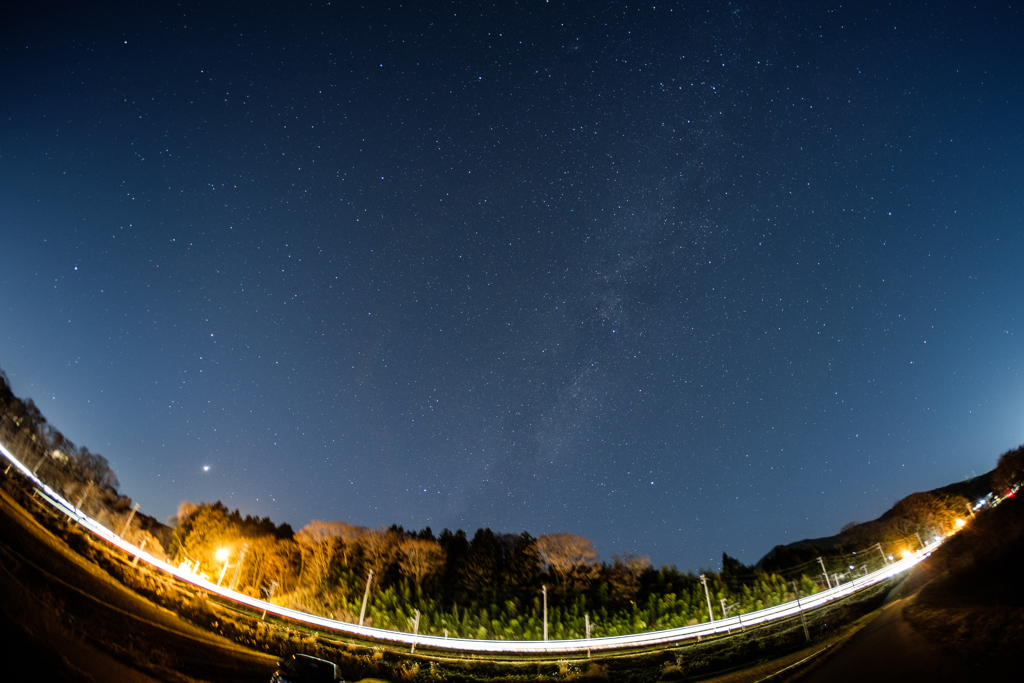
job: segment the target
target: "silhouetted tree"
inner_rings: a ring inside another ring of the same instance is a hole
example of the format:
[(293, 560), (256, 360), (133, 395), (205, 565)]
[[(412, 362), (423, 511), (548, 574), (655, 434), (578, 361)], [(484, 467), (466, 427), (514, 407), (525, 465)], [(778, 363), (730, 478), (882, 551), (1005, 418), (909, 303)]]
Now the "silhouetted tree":
[(1024, 445), (1000, 455), (992, 479), (993, 488), (1003, 495), (1024, 482)]
[(445, 552), (446, 561), (443, 575), (444, 597), (449, 600), (453, 599), (458, 581), (461, 565), (469, 547), (469, 542), (463, 530), (458, 530), (454, 533), (445, 528), (438, 537), (438, 541)]
[(610, 597), (621, 603), (628, 603), (635, 600), (640, 588), (640, 578), (643, 572), (651, 568), (651, 563), (648, 556), (637, 556), (628, 552), (621, 555), (613, 553), (613, 565), (607, 569), (606, 576), (610, 589)]
[(119, 483), (106, 458), (101, 455), (92, 453), (85, 447), (81, 447), (73, 457), (75, 464), (83, 476), (94, 483), (101, 489), (116, 493)]
[(496, 594), (502, 554), (501, 547), (492, 531), (488, 528), (478, 529), (470, 543), (466, 554), (462, 560), (459, 575), (459, 585), (467, 593), (486, 603), (492, 601)]
[(502, 534), (497, 537), (502, 546), (504, 559), (501, 574), (501, 584), (505, 593), (524, 599), (534, 596), (540, 583), (541, 569), (541, 561), (536, 539), (525, 531), (520, 534)]

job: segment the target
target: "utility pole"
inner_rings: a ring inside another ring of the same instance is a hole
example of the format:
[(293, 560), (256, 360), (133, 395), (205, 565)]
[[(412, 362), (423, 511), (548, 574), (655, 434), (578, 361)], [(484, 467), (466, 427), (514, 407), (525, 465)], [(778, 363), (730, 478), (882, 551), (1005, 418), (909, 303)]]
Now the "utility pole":
[(29, 437), (27, 430), (21, 430), (19, 434), (18, 444), (15, 444), (17, 449), (16, 456), (21, 464), (27, 468), (26, 461), (27, 457), (25, 452), (28, 447)]
[(864, 576), (866, 577), (868, 573), (867, 566), (866, 564), (861, 566), (864, 572)]
[[(728, 614), (730, 610), (738, 605), (740, 603), (734, 603), (730, 605), (727, 605), (727, 599), (721, 597), (720, 602), (723, 614), (723, 620), (728, 619)], [(729, 629), (730, 634), (732, 629)], [(740, 621), (741, 629), (742, 625)]]
[(373, 570), (369, 570), (366, 586), (359, 619), (359, 626), (362, 627), (364, 622), (365, 613), (371, 582), (373, 575)]
[(708, 587), (707, 584), (707, 579), (705, 575), (701, 573), (700, 580), (704, 587), (705, 591), (710, 622), (714, 622), (715, 621), (711, 606)]
[(93, 481), (89, 481), (85, 490), (81, 496), (76, 506), (77, 510), (82, 510), (82, 506), (89, 494), (93, 485)]
[[(270, 586), (267, 597), (267, 602), (269, 602), (273, 595), (278, 584), (279, 583), (275, 581), (271, 581)], [(265, 608), (261, 616), (261, 620), (265, 620), (266, 610)]]
[(543, 599), (543, 640), (546, 641), (548, 640), (548, 626), (547, 603), (547, 589), (546, 585), (542, 585)]
[(922, 550), (925, 546), (919, 534), (919, 532), (915, 531), (915, 536), (919, 542), (921, 548)]
[(831, 583), (828, 576), (822, 557), (818, 556), (820, 557), (817, 558), (823, 570), (823, 573), (826, 579), (827, 584), (829, 589), (833, 588), (832, 587)]
[(132, 509), (122, 530), (119, 535), (123, 540), (129, 528), (131, 522), (134, 516), (140, 505), (137, 501)]
[(240, 570), (244, 561), (248, 548), (248, 543), (243, 543), (239, 558), (235, 568), (235, 571), (230, 586), (230, 590), (235, 590), (239, 576)]
[(37, 471), (47, 456), (47, 454), (44, 449), (43, 454), (37, 462), (32, 471), (32, 475), (35, 476)]
[(798, 605), (798, 610), (800, 615), (803, 628), (805, 634), (805, 638), (808, 642), (810, 640), (809, 631), (806, 622), (805, 616), (802, 610), (799, 593), (796, 582), (795, 580), (790, 583), (792, 584)]
[[(420, 618), (420, 612), (417, 608), (416, 610), (414, 610), (413, 634), (414, 638), (418, 633), (418, 630)], [(411, 646), (411, 654), (414, 654), (416, 645), (415, 640)]]
[[(591, 637), (591, 629), (589, 617), (589, 613), (585, 613), (585, 636), (588, 641)], [(589, 660), (591, 655), (589, 646), (587, 652)]]
[(839, 587), (840, 584), (839, 577), (838, 573), (833, 573), (833, 578), (835, 582), (835, 587)]
[(888, 559), (882, 549), (880, 542), (875, 544), (882, 556), (885, 565), (888, 565), (889, 563)]
[(229, 564), (227, 557), (226, 556), (223, 566), (222, 571), (218, 580), (217, 586), (220, 587), (226, 574), (227, 569)]
[[(143, 539), (141, 544), (139, 547), (140, 554), (143, 551), (147, 543), (148, 539)], [(139, 558), (139, 554), (136, 554), (132, 562), (132, 566), (137, 566)]]

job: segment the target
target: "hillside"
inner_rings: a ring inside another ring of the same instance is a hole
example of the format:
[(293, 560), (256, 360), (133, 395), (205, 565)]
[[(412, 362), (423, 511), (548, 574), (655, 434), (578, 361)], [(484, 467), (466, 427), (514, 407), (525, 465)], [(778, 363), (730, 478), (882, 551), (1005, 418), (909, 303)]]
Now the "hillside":
[(892, 529), (899, 528), (895, 521), (918, 513), (910, 510), (925, 497), (941, 501), (950, 501), (951, 513), (964, 517), (970, 513), (964, 505), (951, 502), (961, 498), (967, 501), (976, 501), (985, 497), (992, 491), (993, 470), (978, 476), (928, 491), (911, 494), (897, 502), (877, 519), (862, 523), (849, 525), (835, 535), (802, 540), (783, 545), (777, 545), (756, 563), (755, 567), (769, 572), (795, 566), (818, 557), (850, 552), (906, 535)]
[(1018, 657), (1024, 642), (1024, 588), (1020, 580), (1020, 569), (1024, 564), (1024, 499), (1015, 496), (1006, 499), (992, 510), (973, 521), (941, 547), (928, 562), (929, 574), (922, 579), (934, 578), (921, 589), (914, 604), (906, 609), (906, 617), (913, 625), (949, 651), (966, 656), (1009, 660)]

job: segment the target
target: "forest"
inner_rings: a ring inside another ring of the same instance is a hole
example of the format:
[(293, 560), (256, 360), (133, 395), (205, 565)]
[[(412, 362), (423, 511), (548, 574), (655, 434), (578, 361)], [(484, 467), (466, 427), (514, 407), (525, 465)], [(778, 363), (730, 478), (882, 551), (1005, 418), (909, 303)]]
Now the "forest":
[[(748, 613), (855, 579), (936, 536), (950, 532), (971, 508), (963, 496), (916, 493), (900, 501), (879, 520), (843, 530), (848, 543), (822, 552), (812, 547), (796, 554), (779, 554), (763, 567), (747, 566), (723, 553), (722, 571), (683, 572), (673, 566), (653, 567), (648, 557), (617, 553), (604, 562), (592, 541), (574, 534), (499, 533), (483, 527), (470, 536), (462, 530), (406, 530), (398, 526), (374, 529), (339, 521), (314, 521), (297, 531), (287, 524), (239, 514), (220, 503), (182, 503), (167, 525), (139, 512), (131, 499), (118, 491), (119, 483), (107, 459), (73, 443), (46, 421), (32, 400), (15, 397), (6, 376), (0, 370), (0, 440), (25, 466), (76, 506), (128, 540), (154, 554), (240, 592), (295, 609), (348, 622), (394, 630), (460, 638), (541, 640), (556, 639), (609, 636), (678, 627)], [(1001, 455), (993, 480), (1004, 490), (1013, 490), (1024, 478), (1023, 447)]]

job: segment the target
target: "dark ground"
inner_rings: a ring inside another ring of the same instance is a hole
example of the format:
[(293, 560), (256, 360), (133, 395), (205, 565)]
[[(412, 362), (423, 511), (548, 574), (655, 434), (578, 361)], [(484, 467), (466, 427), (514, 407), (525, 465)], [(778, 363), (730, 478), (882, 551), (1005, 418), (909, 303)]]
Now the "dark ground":
[(906, 597), (888, 605), (877, 618), (847, 641), (837, 652), (802, 677), (800, 681), (930, 681), (1016, 680), (1019, 676), (1021, 654), (1024, 650), (1024, 588), (1021, 584), (1021, 569), (1024, 565), (1024, 501), (1017, 496), (969, 521), (966, 527), (915, 568), (901, 590)]
[(804, 683), (860, 683), (864, 681), (927, 681), (931, 682), (950, 681), (962, 682), (979, 680), (984, 677), (1006, 675), (1011, 667), (1008, 662), (994, 662), (962, 656), (946, 652), (911, 626), (904, 617), (904, 610), (915, 598), (910, 596), (887, 605), (878, 617), (852, 637), (839, 651), (799, 680)]
[(0, 629), (7, 654), (5, 664), (22, 660), (34, 671), (33, 680), (66, 681), (214, 681), (235, 682), (268, 680), (278, 658), (244, 648), (233, 642), (195, 627), (168, 610), (160, 608), (116, 582), (94, 565), (81, 558), (22, 509), (5, 491), (0, 491)]

